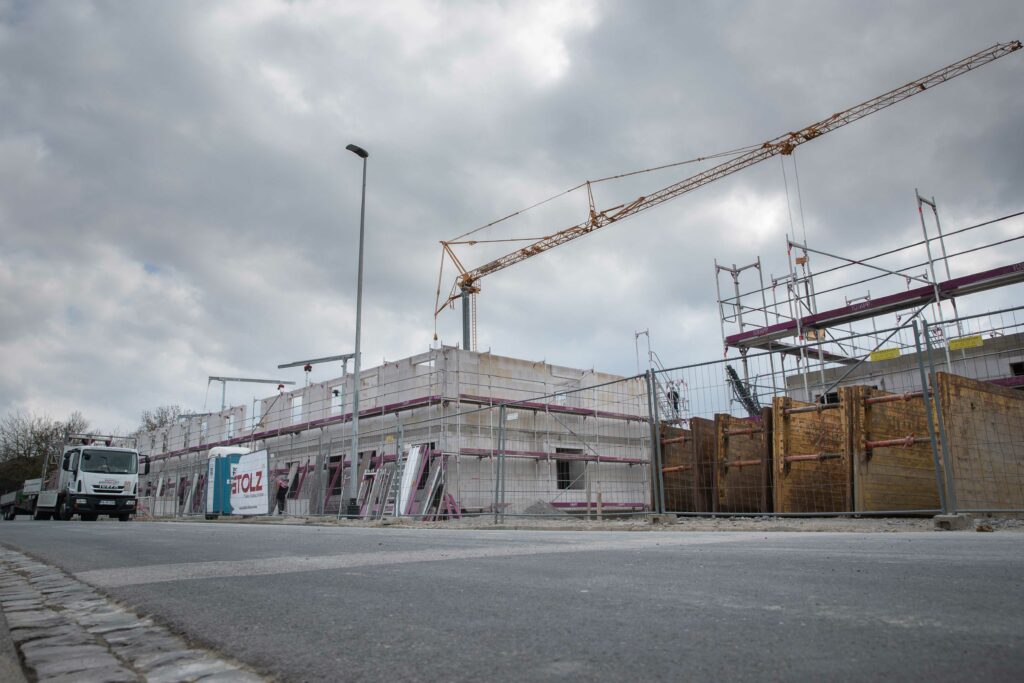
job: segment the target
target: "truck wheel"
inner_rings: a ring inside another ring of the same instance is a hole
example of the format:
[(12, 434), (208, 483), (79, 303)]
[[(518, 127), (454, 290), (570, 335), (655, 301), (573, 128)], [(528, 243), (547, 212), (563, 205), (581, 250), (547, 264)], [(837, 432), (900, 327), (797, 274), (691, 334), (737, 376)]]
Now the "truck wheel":
[(132, 516), (131, 513), (124, 513), (117, 515), (118, 520), (122, 522), (126, 522), (131, 521)]
[(64, 521), (68, 521), (74, 516), (74, 512), (66, 501), (60, 504), (54, 514), (54, 519)]
[(98, 517), (98, 513), (79, 513), (80, 519), (83, 521), (96, 521)]
[(12, 509), (8, 509), (3, 511), (3, 519), (6, 521), (11, 521), (13, 518), (12, 514), (13, 510)]

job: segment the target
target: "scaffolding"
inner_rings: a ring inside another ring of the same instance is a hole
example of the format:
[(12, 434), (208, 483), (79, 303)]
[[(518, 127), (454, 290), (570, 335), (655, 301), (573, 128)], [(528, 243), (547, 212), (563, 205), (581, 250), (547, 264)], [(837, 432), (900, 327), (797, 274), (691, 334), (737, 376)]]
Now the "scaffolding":
[[(914, 347), (904, 333), (879, 334), (879, 328), (898, 327), (912, 318), (930, 318), (933, 341), (941, 343), (946, 367), (953, 370), (957, 341), (977, 334), (998, 333), (998, 320), (991, 330), (980, 324), (975, 330), (964, 329), (956, 301), (961, 297), (1024, 282), (1024, 212), (1014, 213), (943, 233), (937, 201), (915, 192), (922, 233), (922, 239), (871, 255), (854, 258), (813, 247), (807, 242), (786, 237), (787, 272), (780, 276), (770, 275), (766, 286), (761, 259), (744, 266), (715, 264), (717, 300), (725, 355), (738, 354), (743, 374), (734, 381), (734, 400), (740, 403), (761, 396), (778, 395), (780, 385), (792, 393), (795, 385), (801, 392), (793, 397), (812, 402), (828, 400), (830, 370), (857, 365), (865, 360), (882, 360)], [(772, 362), (767, 372), (751, 374), (746, 358), (751, 350), (768, 351)], [(756, 272), (757, 283), (744, 291), (741, 281)], [(812, 258), (825, 266), (812, 270)], [(977, 269), (980, 258), (992, 266)], [(871, 289), (887, 291), (883, 296), (874, 296)], [(894, 326), (884, 317), (895, 316)]]

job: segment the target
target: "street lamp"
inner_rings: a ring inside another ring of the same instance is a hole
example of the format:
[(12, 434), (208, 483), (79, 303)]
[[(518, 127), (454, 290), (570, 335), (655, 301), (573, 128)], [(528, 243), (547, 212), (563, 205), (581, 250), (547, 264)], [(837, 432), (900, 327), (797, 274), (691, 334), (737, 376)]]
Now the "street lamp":
[(359, 512), (357, 501), (357, 478), (359, 470), (359, 397), (361, 381), (360, 369), (361, 365), (360, 345), (361, 335), (361, 314), (363, 279), (363, 252), (365, 213), (366, 179), (368, 152), (357, 145), (349, 144), (345, 149), (361, 157), (363, 163), (358, 259), (356, 317), (354, 359), (353, 425), (352, 450), (349, 480), (346, 485), (347, 513), (348, 517), (357, 517)]

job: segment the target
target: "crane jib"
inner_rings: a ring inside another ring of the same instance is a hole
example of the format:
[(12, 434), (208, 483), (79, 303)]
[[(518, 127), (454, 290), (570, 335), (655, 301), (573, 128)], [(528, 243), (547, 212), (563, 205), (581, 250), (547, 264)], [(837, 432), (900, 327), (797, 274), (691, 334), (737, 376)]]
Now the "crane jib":
[[(617, 222), (682, 195), (718, 179), (775, 156), (791, 154), (797, 146), (879, 111), (1020, 49), (1023, 45), (1017, 40), (1006, 43), (999, 43), (909, 83), (835, 114), (819, 122), (769, 140), (752, 150), (734, 157), (711, 168), (642, 197), (620, 208), (593, 212), (588, 220), (553, 234), (459, 275), (456, 281), (457, 288), (461, 290), (472, 288), (479, 291), (479, 279), (613, 223)], [(458, 298), (459, 294), (453, 291), (445, 303), (437, 307), (435, 315)]]

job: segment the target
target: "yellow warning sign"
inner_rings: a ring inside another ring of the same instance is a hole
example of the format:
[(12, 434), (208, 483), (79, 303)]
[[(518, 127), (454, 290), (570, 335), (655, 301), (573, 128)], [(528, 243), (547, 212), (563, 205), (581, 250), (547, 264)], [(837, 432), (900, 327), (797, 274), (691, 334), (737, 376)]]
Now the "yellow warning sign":
[(949, 342), (949, 350), (958, 350), (970, 348), (975, 348), (983, 346), (983, 339), (981, 335), (973, 335), (952, 339)]
[(901, 354), (900, 348), (893, 348), (889, 349), (881, 349), (871, 352), (869, 357), (871, 362), (891, 359), (899, 357)]

